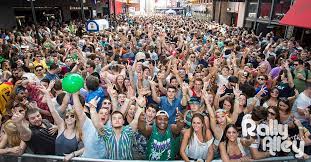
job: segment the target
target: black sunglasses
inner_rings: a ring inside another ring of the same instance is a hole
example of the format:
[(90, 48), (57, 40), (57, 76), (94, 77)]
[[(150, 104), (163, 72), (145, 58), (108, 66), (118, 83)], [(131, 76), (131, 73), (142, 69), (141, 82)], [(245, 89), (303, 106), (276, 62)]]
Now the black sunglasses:
[(74, 118), (76, 116), (72, 115), (67, 115), (66, 114), (65, 119), (68, 119), (70, 116), (70, 118)]

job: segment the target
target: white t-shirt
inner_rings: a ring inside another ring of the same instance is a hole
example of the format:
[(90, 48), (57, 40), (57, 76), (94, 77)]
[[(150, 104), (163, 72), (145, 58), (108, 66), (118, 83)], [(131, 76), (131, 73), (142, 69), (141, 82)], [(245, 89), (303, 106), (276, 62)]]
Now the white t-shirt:
[(223, 75), (219, 74), (218, 76), (218, 80), (216, 82), (218, 86), (226, 85), (228, 82), (228, 80), (229, 76), (225, 77)]
[(300, 93), (298, 97), (295, 101), (292, 108), (292, 113), (294, 113), (295, 117), (302, 122), (306, 122), (308, 120), (305, 117), (300, 115), (297, 110), (300, 109), (306, 110), (309, 105), (310, 107), (311, 103), (311, 98), (304, 94), (304, 92)]

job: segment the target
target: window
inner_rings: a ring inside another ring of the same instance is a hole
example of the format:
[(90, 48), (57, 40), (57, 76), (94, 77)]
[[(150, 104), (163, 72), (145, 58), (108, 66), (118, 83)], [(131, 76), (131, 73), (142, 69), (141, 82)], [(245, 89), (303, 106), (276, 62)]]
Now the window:
[(257, 19), (256, 18), (257, 5), (258, 6), (257, 0), (253, 0), (251, 1), (250, 1), (248, 5), (247, 12), (248, 13), (247, 16), (249, 18)]
[(281, 20), (286, 13), (289, 9), (291, 4), (291, 0), (275, 0), (274, 8), (272, 16), (272, 20), (274, 21), (278, 21)]
[(269, 19), (271, 8), (272, 4), (272, 0), (262, 0), (260, 4), (259, 13), (259, 17), (257, 18), (262, 19)]

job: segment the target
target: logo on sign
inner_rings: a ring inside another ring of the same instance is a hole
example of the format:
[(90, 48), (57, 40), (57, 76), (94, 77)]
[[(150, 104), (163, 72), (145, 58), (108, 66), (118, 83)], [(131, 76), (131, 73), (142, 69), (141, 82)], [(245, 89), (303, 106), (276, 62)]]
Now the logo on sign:
[(87, 24), (87, 29), (86, 30), (90, 32), (94, 32), (99, 31), (99, 25), (94, 21), (88, 21)]

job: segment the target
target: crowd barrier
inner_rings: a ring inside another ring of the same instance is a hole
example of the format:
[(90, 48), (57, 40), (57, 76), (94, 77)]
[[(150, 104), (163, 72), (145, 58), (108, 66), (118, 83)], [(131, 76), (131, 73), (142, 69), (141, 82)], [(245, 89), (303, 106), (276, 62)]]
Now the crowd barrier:
[[(16, 156), (0, 155), (0, 162), (62, 162), (64, 157), (58, 156), (44, 155), (24, 154), (23, 155), (18, 157)], [(256, 162), (302, 162), (311, 162), (311, 159), (305, 160), (303, 160), (297, 159), (292, 156), (287, 156), (285, 157), (272, 157), (264, 159), (258, 160), (253, 161)], [(130, 161), (128, 160), (116, 160), (102, 159), (98, 159), (82, 158), (76, 157), (71, 160), (73, 162), (115, 162)], [(146, 160), (131, 160), (134, 162), (149, 162)], [(221, 160), (214, 160), (214, 162), (221, 162)], [(169, 161), (172, 162), (183, 162), (180, 160), (178, 161)]]

